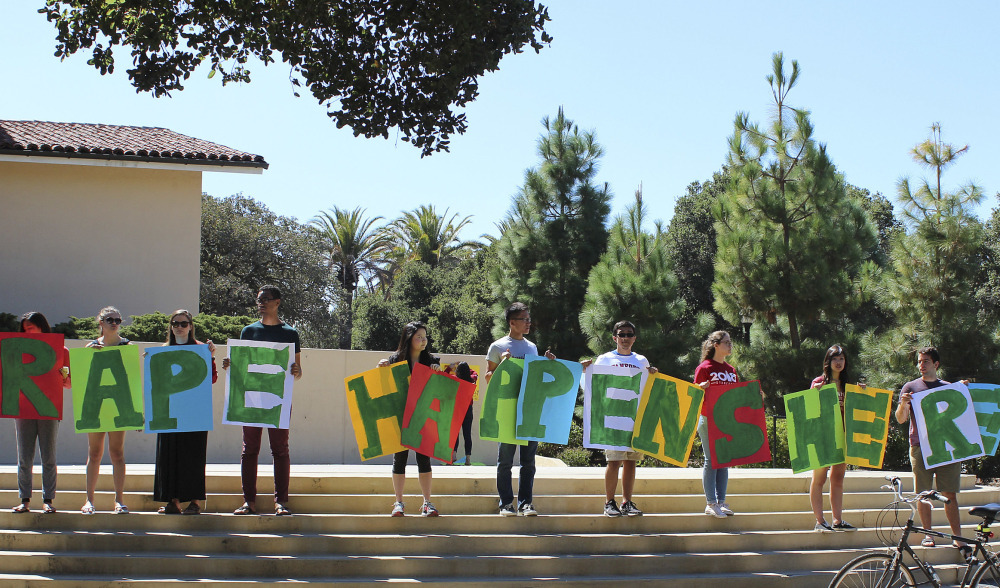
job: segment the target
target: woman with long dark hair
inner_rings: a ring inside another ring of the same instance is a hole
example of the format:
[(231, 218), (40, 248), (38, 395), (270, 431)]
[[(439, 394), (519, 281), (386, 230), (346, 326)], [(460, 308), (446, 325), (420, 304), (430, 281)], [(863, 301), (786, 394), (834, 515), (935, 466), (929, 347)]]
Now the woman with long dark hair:
[[(185, 432), (158, 433), (157, 438), (154, 480), (154, 501), (168, 503), (157, 511), (162, 514), (179, 514), (196, 515), (201, 513), (200, 500), (206, 499), (205, 473), (207, 450), (207, 431), (191, 431)], [(189, 310), (179, 309), (171, 314), (165, 346), (180, 345), (199, 345), (204, 344), (196, 339), (193, 317)], [(212, 356), (212, 384), (218, 380), (218, 374), (214, 358), (216, 346), (209, 339), (206, 343)], [(179, 504), (185, 501), (190, 502), (183, 510)]]
[[(810, 501), (816, 521), (814, 532), (853, 531), (857, 528), (842, 519), (843, 489), (847, 463), (841, 463), (813, 470), (810, 486)], [(832, 383), (836, 385), (842, 415), (844, 410), (845, 383), (848, 364), (846, 353), (840, 345), (835, 344), (828, 349), (823, 360), (823, 373), (812, 381), (811, 388), (818, 388)], [(825, 520), (823, 508), (823, 487), (829, 474), (830, 480), (830, 499), (833, 521), (832, 525)]]
[[(426, 326), (417, 320), (409, 323), (403, 327), (397, 350), (389, 358), (380, 360), (378, 366), (383, 367), (406, 360), (411, 371), (417, 362), (436, 370), (440, 369), (440, 360), (432, 356), (427, 349), (429, 341)], [(431, 457), (415, 452), (419, 480), (423, 501), (420, 511), (422, 516), (438, 516), (438, 511), (430, 501), (432, 476), (430, 458)], [(405, 467), (408, 459), (409, 449), (405, 449), (393, 455), (392, 480), (395, 497), (395, 502), (391, 513), (393, 517), (404, 516), (403, 490), (405, 479)]]
[[(11, 509), (15, 513), (26, 513), (31, 511), (29, 505), (32, 492), (32, 474), (36, 443), (37, 442), (42, 461), (42, 477), (43, 513), (49, 514), (57, 512), (52, 503), (55, 497), (57, 474), (56, 447), (59, 421), (54, 419), (38, 419), (16, 418), (15, 424), (18, 458), (18, 489), (21, 503)], [(18, 332), (25, 333), (52, 333), (51, 328), (45, 316), (38, 312), (28, 312), (20, 317)], [(56, 359), (56, 366), (63, 374), (63, 388), (71, 388), (71, 380), (63, 370), (68, 367), (68, 350), (64, 347)]]

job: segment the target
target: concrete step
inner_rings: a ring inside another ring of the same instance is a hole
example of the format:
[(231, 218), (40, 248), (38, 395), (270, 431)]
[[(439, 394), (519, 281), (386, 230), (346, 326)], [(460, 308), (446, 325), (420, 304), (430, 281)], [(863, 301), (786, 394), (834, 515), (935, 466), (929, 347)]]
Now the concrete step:
[[(394, 499), (388, 487), (378, 494), (291, 494), (288, 505), (296, 514), (390, 514)], [(737, 494), (728, 496), (729, 504), (741, 515), (768, 513), (776, 510), (812, 512), (807, 493)], [(535, 494), (534, 504), (543, 514), (603, 514), (604, 500), (603, 495), (561, 494)], [(705, 500), (702, 496), (669, 494), (636, 494), (633, 499), (646, 514), (686, 513), (701, 514), (704, 510)], [(442, 514), (459, 515), (496, 513), (498, 500), (492, 495), (453, 495), (438, 493), (436, 486), (432, 501)], [(882, 509), (891, 497), (886, 491), (845, 493), (844, 510)], [(230, 513), (244, 501), (241, 493), (209, 493), (202, 506), (205, 513)], [(1000, 500), (1000, 493), (990, 487), (968, 489), (960, 494), (961, 505), (972, 506)], [(163, 503), (154, 502), (149, 492), (126, 492), (125, 502), (133, 512), (155, 512)], [(86, 493), (82, 490), (59, 490), (54, 504), (60, 511), (75, 511), (85, 502)], [(417, 514), (421, 501), (415, 481), (411, 488), (409, 484), (404, 501), (412, 514)], [(101, 491), (95, 494), (95, 505), (98, 510), (110, 511), (113, 507), (113, 492)], [(16, 489), (0, 491), (0, 506), (13, 506), (20, 503)], [(258, 495), (258, 506), (263, 513), (270, 512), (272, 499), (271, 495)], [(824, 496), (824, 510), (830, 512), (829, 497), (827, 492)], [(36, 496), (31, 508), (41, 509), (40, 497)]]
[[(327, 466), (293, 465), (290, 483), (290, 494), (391, 494), (390, 466)], [(535, 494), (604, 495), (604, 468), (538, 467), (534, 486)], [(729, 493), (756, 494), (807, 493), (811, 479), (808, 473), (793, 475), (790, 470), (765, 470), (749, 468), (731, 468)], [(438, 466), (432, 471), (435, 493), (442, 494), (495, 496), (496, 492), (496, 469), (490, 466)], [(701, 468), (638, 468), (634, 494), (703, 495)], [(210, 494), (242, 494), (239, 465), (211, 465), (207, 467), (206, 488)], [(858, 470), (848, 472), (845, 481), (845, 493), (878, 491), (887, 472)], [(136, 493), (151, 492), (153, 487), (153, 466), (149, 464), (129, 464), (127, 468), (126, 491)], [(85, 486), (84, 466), (59, 466), (59, 490), (83, 490)], [(261, 465), (258, 471), (258, 491), (263, 494), (273, 490), (273, 478), (270, 466)], [(16, 466), (0, 466), (0, 488), (17, 488)], [(102, 466), (96, 489), (103, 491), (113, 491), (110, 466)], [(415, 467), (408, 469), (407, 492), (418, 493)], [(975, 488), (975, 476), (963, 475), (962, 492)], [(905, 489), (912, 489), (912, 473), (898, 472)], [(36, 495), (41, 488), (40, 466), (36, 465), (33, 480)], [(513, 471), (515, 489), (519, 471), (516, 466)]]

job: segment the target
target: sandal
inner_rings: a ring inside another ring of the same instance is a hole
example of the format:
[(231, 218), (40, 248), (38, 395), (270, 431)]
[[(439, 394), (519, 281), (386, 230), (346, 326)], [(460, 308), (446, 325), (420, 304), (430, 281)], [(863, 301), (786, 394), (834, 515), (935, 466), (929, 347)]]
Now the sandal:
[(84, 515), (91, 515), (95, 514), (95, 509), (93, 505), (88, 501), (81, 509), (81, 513)]
[(116, 502), (114, 509), (114, 514), (129, 514), (129, 508), (124, 504)]
[(192, 502), (181, 512), (181, 514), (188, 515), (197, 515), (201, 514), (201, 508), (199, 505)]
[(168, 504), (157, 509), (158, 514), (181, 514), (181, 511), (177, 504), (173, 502), (169, 502)]
[(245, 502), (242, 506), (233, 511), (233, 515), (252, 515), (257, 514), (256, 510), (247, 503)]
[(933, 538), (929, 536), (925, 536), (925, 538), (921, 541), (920, 545), (923, 547), (934, 547), (936, 546), (935, 542)]
[(12, 508), (10, 512), (17, 513), (30, 513), (29, 503), (23, 502), (18, 505)]
[(973, 564), (976, 560), (973, 548), (967, 544), (957, 545), (953, 544), (953, 547), (956, 547), (959, 551), (964, 561), (968, 564)]
[(275, 516), (284, 516), (291, 515), (291, 511), (289, 510), (283, 505), (279, 503), (275, 503)]
[(57, 512), (56, 510), (51, 503), (47, 502), (46, 501), (43, 505), (43, 513), (46, 514), (52, 514)]

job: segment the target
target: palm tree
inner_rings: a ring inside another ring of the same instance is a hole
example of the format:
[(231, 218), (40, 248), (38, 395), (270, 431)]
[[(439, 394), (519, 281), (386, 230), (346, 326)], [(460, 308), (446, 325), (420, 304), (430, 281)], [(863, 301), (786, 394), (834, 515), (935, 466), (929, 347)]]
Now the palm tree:
[(449, 209), (439, 216), (433, 205), (423, 205), (412, 211), (406, 212), (384, 229), (393, 241), (394, 256), (399, 263), (407, 261), (421, 261), (433, 267), (452, 261), (461, 260), (462, 254), (483, 247), (480, 241), (459, 241), (458, 232), (471, 222), (471, 215), (459, 220), (457, 213), (446, 219)]
[(349, 348), (353, 326), (353, 299), (358, 286), (363, 283), (370, 290), (375, 282), (382, 282), (386, 278), (383, 264), (392, 244), (383, 230), (373, 225), (384, 217), (364, 218), (365, 210), (359, 207), (351, 211), (336, 207), (320, 213), (309, 223), (322, 243), (329, 271), (336, 272), (337, 278), (347, 294), (347, 328), (340, 341), (340, 348)]

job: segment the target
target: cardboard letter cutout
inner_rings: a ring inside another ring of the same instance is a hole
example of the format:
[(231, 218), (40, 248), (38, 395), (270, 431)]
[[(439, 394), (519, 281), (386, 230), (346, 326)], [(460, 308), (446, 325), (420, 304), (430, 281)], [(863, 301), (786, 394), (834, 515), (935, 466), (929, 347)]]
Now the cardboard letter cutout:
[(175, 345), (147, 348), (144, 360), (145, 378), (143, 387), (148, 416), (145, 429), (146, 433), (208, 431), (213, 430), (213, 419), (211, 369), (212, 357), (207, 345)]
[(402, 361), (386, 367), (377, 368), (345, 378), (348, 408), (362, 461), (382, 456), (396, 453), (406, 448), (401, 445), (401, 425), (405, 409), (410, 375), (407, 361)]
[(535, 355), (527, 355), (524, 361), (524, 372), (522, 382), (522, 390), (517, 403), (517, 422), (516, 435), (520, 438), (564, 445), (568, 443), (571, 422), (582, 375), (582, 365), (578, 362), (573, 362), (562, 360), (551, 360)]
[(862, 388), (848, 383), (845, 387), (845, 418), (846, 464), (877, 469), (881, 469), (887, 444), (891, 404), (893, 393), (887, 390), (870, 387)]
[(70, 350), (70, 359), (73, 382), (72, 388), (75, 429), (77, 433), (135, 430), (144, 428), (142, 383), (140, 377), (139, 349), (134, 344), (100, 348), (82, 348)]
[(452, 464), (452, 451), (466, 413), (471, 403), (475, 384), (441, 372), (437, 372), (422, 364), (415, 364), (411, 378), (403, 421), (402, 444), (420, 453)]
[(959, 382), (913, 394), (911, 401), (925, 465), (929, 469), (985, 455), (971, 396), (966, 386)]
[(523, 377), (524, 359), (510, 358), (501, 362), (493, 373), (485, 391), (479, 425), (480, 439), (510, 444), (528, 445), (528, 441), (517, 438), (515, 432), (517, 417), (517, 404)]
[(0, 417), (12, 417), (30, 419), (56, 420), (62, 418), (63, 397), (62, 376), (57, 366), (64, 351), (64, 337), (60, 334), (0, 333), (0, 386), (2, 390), (2, 401), (0, 405)]
[(713, 469), (762, 462), (771, 460), (771, 454), (766, 433), (765, 413), (758, 381), (709, 386), (706, 396), (706, 410), (709, 414), (708, 429)]
[(996, 455), (1000, 439), (1000, 386), (993, 384), (977, 383), (967, 385), (973, 402), (985, 453), (989, 455)]
[(648, 379), (640, 401), (631, 445), (635, 450), (680, 467), (686, 467), (692, 447), (704, 398), (704, 390), (691, 383), (660, 374), (653, 374)]
[(784, 395), (788, 443), (791, 466), (794, 474), (845, 462), (845, 446), (843, 419), (841, 413), (837, 385), (833, 383), (821, 387)]
[(609, 450), (632, 451), (631, 442), (640, 395), (648, 375), (648, 370), (622, 366), (591, 365), (584, 373), (583, 447)]
[(226, 397), (223, 424), (242, 425), (284, 429), (289, 428), (294, 378), (291, 374), (290, 367), (294, 360), (292, 344), (260, 341), (230, 339), (227, 343), (229, 347), (230, 365), (226, 382)]

